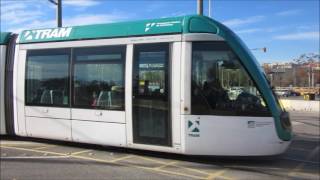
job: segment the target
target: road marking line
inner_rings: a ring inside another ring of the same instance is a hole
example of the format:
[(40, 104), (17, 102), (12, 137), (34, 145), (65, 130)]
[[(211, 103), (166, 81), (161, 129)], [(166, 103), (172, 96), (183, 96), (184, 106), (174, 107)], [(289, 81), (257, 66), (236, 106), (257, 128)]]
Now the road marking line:
[[(161, 169), (148, 168), (148, 167), (137, 166), (135, 167), (140, 168), (145, 169), (153, 171), (166, 173), (171, 174), (177, 175), (181, 176), (188, 177), (196, 179), (205, 179), (205, 177), (197, 176), (188, 174), (178, 173), (180, 172), (169, 171)], [(136, 166), (132, 166), (134, 167)]]
[(109, 160), (98, 159), (96, 158), (87, 157), (76, 155), (69, 155), (69, 157), (73, 157), (74, 158), (87, 160), (99, 162), (111, 164)]
[(58, 155), (63, 156), (67, 156), (68, 154), (59, 153), (55, 152), (45, 151), (41, 150), (29, 149), (16, 147), (4, 146), (1, 145), (0, 147), (3, 148), (11, 149), (20, 150), (33, 152), (44, 153)]
[(153, 168), (155, 169), (160, 169), (174, 164), (178, 162), (177, 161), (173, 161), (171, 162), (170, 162), (166, 164), (164, 164), (158, 167)]
[(221, 178), (227, 180), (234, 180), (234, 178), (223, 176), (218, 176), (218, 178)]
[(15, 141), (2, 141), (1, 140), (0, 145), (38, 145), (42, 143), (28, 142), (21, 142), (17, 141), (19, 142)]
[[(299, 164), (289, 173), (289, 176), (294, 176), (298, 174), (296, 173), (301, 173), (298, 171), (300, 171), (304, 168), (305, 164), (305, 162), (303, 162)], [(311, 151), (306, 158), (307, 161), (311, 160), (313, 157), (314, 156), (318, 153), (319, 153), (320, 146), (319, 145)]]
[[(177, 165), (175, 165), (173, 164), (172, 166), (180, 168), (189, 170), (195, 172), (202, 174), (209, 175), (210, 173), (196, 169), (185, 167)], [(146, 160), (157, 162), (164, 165), (167, 163), (160, 161), (145, 157), (139, 156), (135, 156)]]
[(164, 162), (157, 160), (145, 157), (136, 155), (134, 157), (140, 158), (145, 160), (150, 161), (156, 162), (162, 164), (166, 164), (166, 162)]
[(68, 158), (68, 156), (23, 156), (25, 157), (21, 156), (14, 156), (10, 157), (0, 157), (0, 159), (55, 159), (64, 158)]
[(224, 170), (221, 170), (215, 173), (210, 174), (207, 178), (209, 180), (209, 179), (213, 179), (223, 174), (226, 170), (227, 169), (222, 169)]
[[(155, 171), (157, 172), (153, 172), (151, 173), (162, 175), (164, 175), (172, 178), (174, 176), (172, 174), (161, 172), (159, 172)], [(197, 178), (200, 179), (202, 178)], [(178, 176), (178, 175), (177, 174), (177, 176)], [(182, 179), (182, 178), (181, 177), (181, 179)]]
[[(129, 167), (133, 167), (141, 169), (153, 171), (158, 172), (166, 173), (187, 177), (197, 179), (206, 179), (203, 177), (197, 176), (185, 174), (180, 173), (176, 172), (163, 170), (159, 169), (156, 169), (148, 167), (141, 166), (129, 164), (125, 164), (124, 162), (115, 161), (115, 162), (99, 159), (87, 157), (79, 156), (72, 156), (72, 155), (69, 157), (73, 157), (75, 158), (89, 160), (93, 161), (106, 163), (109, 164), (116, 164), (125, 166)], [(134, 157), (133, 155), (132, 157)]]
[(33, 148), (31, 149), (38, 150), (49, 148), (57, 146), (55, 145), (50, 145), (48, 146), (44, 146)]
[[(197, 179), (205, 179), (205, 177), (198, 176), (176, 172), (159, 169), (156, 169), (142, 166), (127, 164), (121, 163), (116, 161), (114, 162), (101, 159), (86, 157), (75, 155), (61, 153), (46, 151), (42, 150), (38, 150), (15, 147), (5, 146), (0, 146), (2, 148), (6, 148), (11, 149), (28, 151), (33, 152), (44, 153), (58, 155), (63, 156), (76, 158), (80, 159), (89, 160), (97, 162), (107, 163), (108, 164), (112, 164), (112, 163), (121, 165), (129, 167), (133, 167), (141, 169), (149, 170), (151, 171), (176, 175), (186, 177)], [(196, 169), (189, 168), (173, 165), (173, 166), (187, 169), (195, 171)], [(197, 171), (202, 173), (208, 175), (208, 173), (198, 170)], [(165, 163), (163, 162), (155, 160), (154, 159), (153, 161), (161, 162), (163, 164)], [(152, 160), (152, 159), (147, 158), (143, 157), (143, 159), (145, 159)], [(142, 156), (137, 156), (140, 157)]]
[(73, 156), (71, 155), (76, 155), (88, 152), (93, 151), (91, 150), (81, 150), (83, 151), (74, 152), (69, 155)]
[(132, 155), (128, 155), (120, 158), (118, 158), (114, 159), (109, 161), (109, 162), (114, 163), (118, 161), (120, 161), (126, 159), (134, 157)]
[(206, 178), (209, 180), (210, 179), (214, 179), (218, 177), (221, 177), (225, 179), (233, 179), (228, 177), (222, 176), (228, 169), (226, 168), (221, 170), (220, 170), (217, 172), (211, 174)]
[(182, 166), (176, 165), (172, 165), (172, 166), (184, 169), (195, 172), (206, 175), (209, 175), (210, 173), (196, 169)]

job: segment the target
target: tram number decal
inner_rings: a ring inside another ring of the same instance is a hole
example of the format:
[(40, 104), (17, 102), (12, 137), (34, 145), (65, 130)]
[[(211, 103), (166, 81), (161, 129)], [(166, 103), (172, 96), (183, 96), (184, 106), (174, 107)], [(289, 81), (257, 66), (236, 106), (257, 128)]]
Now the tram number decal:
[(200, 121), (198, 120), (188, 120), (188, 136), (193, 137), (200, 137)]

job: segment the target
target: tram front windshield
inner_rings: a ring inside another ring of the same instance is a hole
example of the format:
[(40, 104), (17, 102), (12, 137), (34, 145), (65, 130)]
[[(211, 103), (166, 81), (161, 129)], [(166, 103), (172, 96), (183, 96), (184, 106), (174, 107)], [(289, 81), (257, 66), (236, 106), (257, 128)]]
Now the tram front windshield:
[(264, 100), (252, 79), (248, 74), (237, 56), (225, 42), (194, 42), (192, 46), (193, 50), (192, 55), (192, 78), (191, 101), (192, 106), (191, 108), (192, 114), (203, 115), (216, 115), (239, 116), (271, 116), (267, 106)]

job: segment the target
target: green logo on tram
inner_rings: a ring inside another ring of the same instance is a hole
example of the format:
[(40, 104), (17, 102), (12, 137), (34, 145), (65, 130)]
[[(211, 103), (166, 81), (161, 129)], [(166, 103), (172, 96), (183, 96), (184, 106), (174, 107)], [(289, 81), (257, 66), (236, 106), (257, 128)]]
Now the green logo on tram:
[(188, 120), (188, 135), (192, 137), (200, 137), (200, 121), (198, 120)]
[(173, 26), (177, 24), (181, 24), (181, 21), (169, 21), (165, 22), (151, 22), (146, 24), (145, 28), (145, 32), (150, 31), (148, 30), (158, 28), (165, 27), (169, 27)]

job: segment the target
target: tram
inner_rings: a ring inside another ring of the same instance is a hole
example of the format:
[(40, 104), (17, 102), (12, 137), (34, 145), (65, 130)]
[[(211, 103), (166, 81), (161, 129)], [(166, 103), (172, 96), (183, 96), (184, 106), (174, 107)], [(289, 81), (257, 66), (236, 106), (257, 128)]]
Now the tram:
[(1, 134), (77, 142), (193, 155), (237, 156), (264, 156), (282, 154), (288, 147), (292, 138), (292, 130), (288, 113), (281, 107), (257, 61), (239, 37), (224, 25), (208, 17), (196, 15), (187, 16), (115, 23), (45, 29), (25, 30), (21, 34), (1, 33)]

